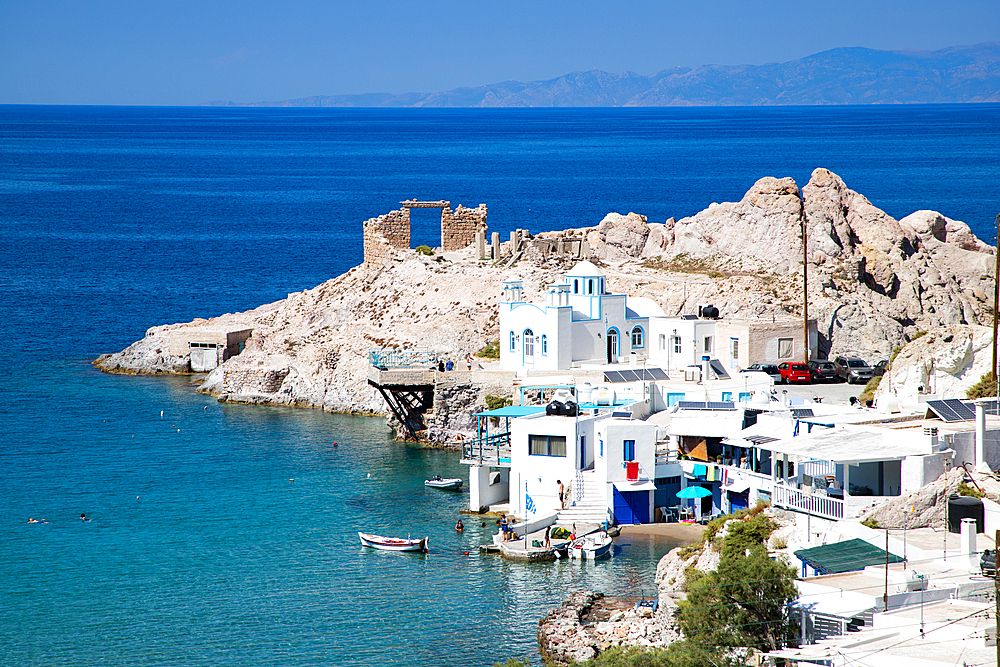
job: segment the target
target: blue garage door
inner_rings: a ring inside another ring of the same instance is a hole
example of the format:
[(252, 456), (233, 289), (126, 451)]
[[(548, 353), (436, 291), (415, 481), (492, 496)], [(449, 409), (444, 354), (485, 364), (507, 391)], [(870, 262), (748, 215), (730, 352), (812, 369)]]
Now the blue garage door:
[(620, 492), (617, 488), (613, 488), (614, 515), (615, 521), (618, 525), (649, 523), (649, 491), (634, 491)]

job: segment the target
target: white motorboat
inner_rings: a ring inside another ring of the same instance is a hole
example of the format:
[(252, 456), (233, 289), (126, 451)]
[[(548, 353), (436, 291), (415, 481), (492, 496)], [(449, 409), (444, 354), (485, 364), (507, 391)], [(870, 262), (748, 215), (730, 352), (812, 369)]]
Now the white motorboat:
[(574, 540), (569, 546), (567, 555), (571, 558), (583, 560), (597, 560), (611, 555), (612, 538), (605, 533), (602, 532), (581, 537)]
[(425, 486), (446, 490), (461, 490), (463, 482), (462, 478), (441, 478), (440, 475), (437, 475), (431, 479), (425, 480)]

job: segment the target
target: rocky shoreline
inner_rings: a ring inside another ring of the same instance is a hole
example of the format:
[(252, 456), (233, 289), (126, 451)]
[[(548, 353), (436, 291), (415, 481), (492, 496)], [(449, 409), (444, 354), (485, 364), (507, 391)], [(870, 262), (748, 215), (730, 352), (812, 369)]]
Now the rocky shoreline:
[[(670, 316), (692, 313), (699, 303), (714, 303), (726, 318), (760, 319), (801, 314), (801, 222), (809, 232), (809, 313), (818, 320), (820, 355), (855, 354), (880, 359), (922, 332), (946, 327), (987, 324), (993, 287), (993, 251), (974, 236), (967, 225), (932, 211), (919, 211), (896, 221), (826, 169), (816, 169), (801, 191), (791, 178), (761, 178), (739, 202), (716, 204), (691, 217), (652, 224), (639, 214), (609, 214), (597, 226), (537, 234), (537, 239), (586, 238), (591, 260), (605, 268), (609, 290), (654, 299)], [(534, 300), (577, 260), (527, 244), (515, 263), (480, 261), (472, 249), (430, 256), (405, 249), (393, 250), (380, 271), (367, 273), (359, 266), (318, 286), (253, 310), (185, 323), (151, 327), (144, 338), (118, 353), (102, 355), (94, 364), (103, 371), (121, 373), (184, 373), (189, 368), (187, 356), (170, 355), (168, 337), (181, 328), (252, 328), (244, 350), (211, 372), (199, 389), (227, 401), (310, 407), (343, 413), (387, 414), (382, 397), (367, 383), (368, 349), (388, 346), (425, 347), (458, 360), (498, 337), (498, 303), (502, 278), (514, 272), (524, 279), (526, 299)], [(509, 393), (512, 376), (492, 372), (488, 360), (477, 360), (484, 370), (454, 380), (442, 414), (430, 416), (438, 443), (470, 436), (476, 424), (472, 414), (485, 406), (484, 395)]]
[(637, 602), (605, 597), (602, 593), (580, 591), (571, 594), (560, 606), (547, 614), (539, 623), (538, 640), (541, 655), (547, 664), (569, 665), (590, 660), (613, 647), (663, 648), (682, 637), (672, 614), (677, 607), (669, 600), (665, 606), (662, 601), (656, 611), (649, 607), (635, 607)]

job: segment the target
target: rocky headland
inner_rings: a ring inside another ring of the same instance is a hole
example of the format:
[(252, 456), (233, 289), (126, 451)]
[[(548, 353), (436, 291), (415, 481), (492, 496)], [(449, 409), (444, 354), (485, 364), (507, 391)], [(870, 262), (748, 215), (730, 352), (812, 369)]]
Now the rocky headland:
[[(535, 234), (511, 263), (509, 242), (502, 244), (500, 261), (480, 261), (472, 249), (429, 256), (404, 249), (394, 250), (377, 272), (357, 267), (318, 286), (253, 310), (185, 323), (156, 326), (128, 349), (96, 359), (97, 368), (116, 373), (187, 373), (188, 358), (169, 354), (169, 332), (184, 327), (253, 328), (244, 350), (210, 373), (199, 389), (229, 401), (315, 407), (337, 412), (386, 414), (386, 406), (377, 392), (367, 384), (368, 349), (389, 346), (421, 346), (458, 360), (498, 338), (498, 303), (503, 277), (515, 273), (524, 279), (527, 300), (538, 299), (577, 259), (545, 250), (553, 245), (530, 241), (585, 237), (590, 259), (605, 268), (609, 290), (654, 299), (669, 316), (696, 312), (697, 303), (713, 303), (725, 317), (756, 319), (802, 314), (801, 223), (808, 232), (809, 314), (818, 320), (820, 354), (858, 353), (869, 358), (884, 357), (922, 332), (987, 324), (993, 290), (993, 251), (973, 235), (968, 226), (933, 211), (918, 211), (898, 221), (849, 188), (837, 175), (821, 167), (801, 190), (791, 178), (760, 178), (740, 201), (715, 204), (693, 216), (654, 224), (638, 213), (611, 213), (593, 227)], [(510, 392), (511, 375), (490, 371), (488, 360), (479, 360), (472, 374), (451, 374), (450, 390), (457, 401), (445, 418), (431, 417), (450, 436), (472, 431), (472, 412), (483, 405), (484, 394)], [(975, 333), (971, 345), (979, 346), (981, 334)]]

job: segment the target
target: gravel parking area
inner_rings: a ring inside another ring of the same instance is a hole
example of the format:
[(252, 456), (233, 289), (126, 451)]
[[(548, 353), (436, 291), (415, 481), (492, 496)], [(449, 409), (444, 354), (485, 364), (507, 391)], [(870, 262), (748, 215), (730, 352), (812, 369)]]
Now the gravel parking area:
[(860, 395), (865, 386), (861, 384), (848, 384), (844, 382), (831, 383), (790, 384), (786, 385), (776, 384), (775, 389), (780, 397), (783, 391), (787, 391), (790, 398), (801, 398), (809, 402), (815, 397), (821, 398), (823, 403), (840, 404), (848, 405), (850, 397)]

